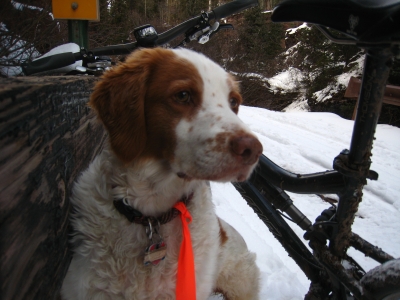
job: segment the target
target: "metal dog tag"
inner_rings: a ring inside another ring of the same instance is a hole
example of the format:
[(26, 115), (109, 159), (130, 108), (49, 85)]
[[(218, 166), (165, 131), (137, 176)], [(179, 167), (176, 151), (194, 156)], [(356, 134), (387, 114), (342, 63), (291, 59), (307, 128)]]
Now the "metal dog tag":
[(152, 244), (146, 248), (145, 253), (144, 260), (144, 264), (147, 265), (157, 265), (165, 258), (167, 250), (166, 248), (166, 244), (164, 241), (160, 241), (162, 242)]

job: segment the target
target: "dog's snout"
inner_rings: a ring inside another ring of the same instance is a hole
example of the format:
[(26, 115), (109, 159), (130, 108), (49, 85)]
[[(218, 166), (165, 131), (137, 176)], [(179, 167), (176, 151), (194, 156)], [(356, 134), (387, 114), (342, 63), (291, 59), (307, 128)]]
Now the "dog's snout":
[(261, 154), (262, 154), (263, 148), (261, 144), (258, 139), (250, 135), (245, 135), (232, 138), (230, 143), (231, 147), (231, 151), (234, 155), (236, 157), (244, 164), (249, 165), (254, 164), (258, 159)]

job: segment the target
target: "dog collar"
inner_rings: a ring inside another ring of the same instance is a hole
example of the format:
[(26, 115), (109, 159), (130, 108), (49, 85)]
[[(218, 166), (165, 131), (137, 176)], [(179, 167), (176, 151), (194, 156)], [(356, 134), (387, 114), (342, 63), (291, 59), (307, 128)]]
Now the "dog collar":
[[(113, 201), (114, 205), (118, 212), (125, 216), (130, 222), (144, 225), (145, 226), (149, 226), (149, 223), (153, 224), (157, 224), (157, 223), (161, 225), (169, 222), (175, 218), (180, 214), (180, 211), (174, 207), (170, 209), (165, 213), (158, 217), (145, 216), (139, 211), (128, 205), (124, 203), (123, 199), (117, 199)], [(186, 196), (183, 197), (176, 202), (183, 202), (187, 207), (187, 205), (193, 197), (193, 192)]]

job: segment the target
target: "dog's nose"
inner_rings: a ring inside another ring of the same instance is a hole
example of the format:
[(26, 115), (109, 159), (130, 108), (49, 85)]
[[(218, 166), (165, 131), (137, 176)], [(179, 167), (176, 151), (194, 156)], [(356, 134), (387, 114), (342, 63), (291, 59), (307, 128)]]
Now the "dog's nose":
[(231, 143), (230, 141), (231, 151), (243, 164), (247, 165), (251, 165), (255, 163), (258, 159), (261, 154), (262, 154), (263, 148), (261, 144), (258, 139), (250, 135), (243, 135), (245, 136), (240, 136), (232, 138)]

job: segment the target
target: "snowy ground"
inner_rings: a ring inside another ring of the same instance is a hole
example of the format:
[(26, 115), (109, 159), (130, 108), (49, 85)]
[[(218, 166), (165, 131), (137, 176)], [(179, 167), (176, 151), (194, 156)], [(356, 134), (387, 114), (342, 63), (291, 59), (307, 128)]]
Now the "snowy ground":
[[(349, 147), (353, 122), (329, 113), (289, 112), (274, 112), (264, 109), (249, 107), (241, 107), (239, 116), (257, 135), (264, 147), (264, 154), (282, 167), (297, 173), (310, 173), (331, 169), (332, 160), (342, 150)], [(262, 285), (260, 299), (294, 300), (303, 298), (308, 289), (309, 281), (280, 245), (231, 184), (211, 183), (212, 191), (218, 215), (230, 223), (242, 234), (251, 250), (257, 254), (257, 263), (261, 270), (262, 276), (261, 281)], [(370, 242), (377, 245), (395, 257), (400, 257), (400, 213), (400, 148), (400, 129), (389, 125), (378, 125), (373, 151), (373, 163), (371, 168), (379, 173), (379, 180), (374, 182), (369, 181), (353, 227), (354, 231)], [(330, 206), (316, 196), (299, 195), (291, 194), (294, 203), (313, 221), (323, 209)], [(367, 271), (378, 264), (355, 250), (350, 250), (350, 253)], [(304, 233), (294, 225), (293, 227), (301, 237)]]

